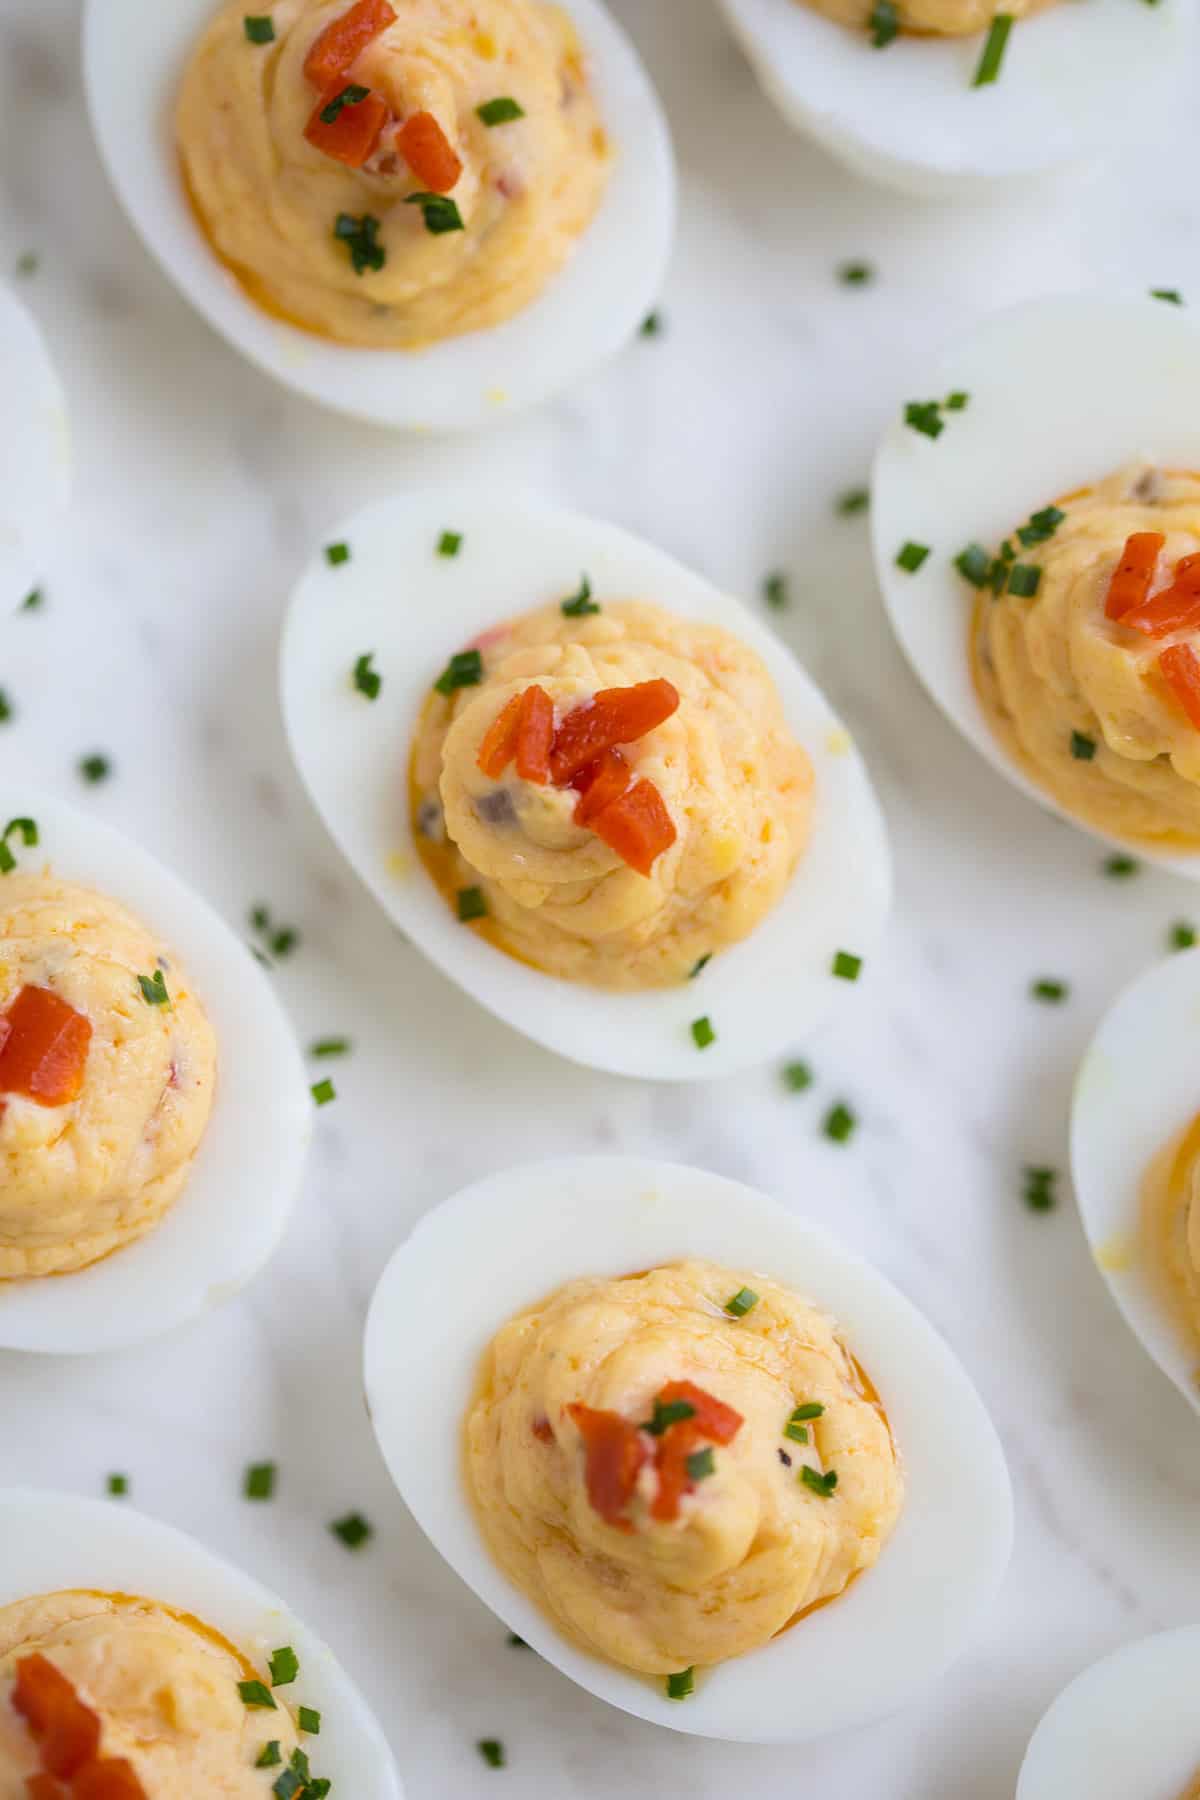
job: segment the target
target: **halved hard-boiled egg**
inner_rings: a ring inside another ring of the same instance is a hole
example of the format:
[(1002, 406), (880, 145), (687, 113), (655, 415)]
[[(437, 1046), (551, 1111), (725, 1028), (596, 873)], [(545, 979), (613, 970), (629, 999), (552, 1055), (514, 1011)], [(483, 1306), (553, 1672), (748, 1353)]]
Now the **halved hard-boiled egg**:
[(872, 532), (878, 577), (892, 624), (917, 676), (970, 742), (1013, 783), (1058, 814), (1173, 871), (1200, 879), (1200, 334), (1184, 309), (1163, 299), (1065, 296), (999, 312), (941, 355), (920, 381), (879, 445), (872, 485)]
[(241, 1289), (277, 1246), (298, 1187), (311, 1129), (312, 1101), (291, 1031), (266, 977), (243, 944), (200, 898), (135, 844), (10, 774), (0, 781), (0, 1348), (79, 1353), (137, 1341), (182, 1322)]
[(1200, 1791), (1200, 1732), (1195, 1703), (1196, 1671), (1200, 1656), (1200, 1625), (1170, 1630), (1129, 1644), (1084, 1671), (1059, 1695), (1040, 1722), (1032, 1738), (1019, 1777), (1017, 1800), (1062, 1800), (1063, 1796), (1086, 1795), (1089, 1800), (1127, 1800), (1135, 1794), (1150, 1800), (1195, 1800)]
[(1012, 191), (1107, 156), (1120, 136), (1131, 138), (1178, 96), (1194, 35), (1194, 11), (1184, 0), (1149, 8), (1122, 0), (1096, 0), (1083, 10), (1065, 0), (1019, 0), (1003, 7), (988, 0), (721, 0), (722, 9), (767, 91), (786, 118), (863, 177), (909, 192), (942, 198), (1003, 187)]
[(65, 397), (38, 327), (10, 289), (0, 283), (0, 378), (5, 396), (6, 429), (0, 444), (0, 610), (11, 611), (26, 599), (42, 574), (41, 561), (56, 521), (67, 503), (70, 473), (69, 440)]
[(675, 176), (669, 138), (659, 103), (630, 43), (598, 0), (473, 0), (391, 6), (384, 0), (266, 0), (253, 12), (239, 0), (185, 0), (147, 15), (141, 0), (94, 0), (84, 15), (85, 72), (94, 128), (111, 176), (133, 223), (183, 293), (237, 349), (285, 384), (335, 409), (388, 426), (471, 429), (556, 393), (630, 338), (653, 305), (665, 270), (673, 224)]
[(341, 526), (298, 583), (286, 628), (282, 662), (284, 716), (295, 760), (332, 835), (393, 919), (442, 970), (506, 1023), (574, 1061), (644, 1078), (702, 1079), (765, 1060), (807, 1033), (869, 975), (889, 902), (890, 872), (883, 826), (861, 758), (822, 696), (775, 637), (738, 604), (652, 547), (620, 530), (519, 496), (481, 497), (462, 491), (411, 493), (372, 505)]
[(364, 1349), (368, 1405), (383, 1454), (405, 1502), (444, 1558), (513, 1631), (583, 1688), (641, 1718), (705, 1737), (798, 1743), (894, 1710), (931, 1684), (976, 1628), (1002, 1579), (1012, 1539), (1011, 1494), (999, 1441), (968, 1378), (944, 1343), (883, 1277), (766, 1196), (719, 1176), (648, 1160), (600, 1157), (556, 1160), (512, 1169), (466, 1189), (425, 1217), (389, 1263), (372, 1302)]
[(1074, 1095), (1071, 1130), (1073, 1182), (1083, 1223), (1095, 1259), (1125, 1319), (1152, 1357), (1200, 1413), (1200, 1092), (1194, 1075), (1200, 1040), (1200, 950), (1174, 954), (1131, 983), (1107, 1014), (1081, 1063)]
[(14, 1487), (0, 1492), (0, 1796), (71, 1794), (96, 1800), (149, 1800), (149, 1796), (220, 1794), (247, 1800), (269, 1795), (354, 1795), (359, 1800), (400, 1800), (401, 1789), (387, 1742), (361, 1694), (328, 1647), (273, 1594), (187, 1536), (120, 1504)]

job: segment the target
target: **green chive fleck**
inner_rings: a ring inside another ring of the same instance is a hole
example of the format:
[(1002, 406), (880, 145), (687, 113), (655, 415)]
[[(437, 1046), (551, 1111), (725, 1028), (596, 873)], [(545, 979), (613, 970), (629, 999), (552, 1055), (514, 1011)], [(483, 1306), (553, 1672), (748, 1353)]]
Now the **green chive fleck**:
[(1061, 1004), (1069, 997), (1069, 985), (1061, 980), (1049, 978), (1039, 978), (1031, 983), (1030, 992), (1032, 997), (1046, 1004)]
[(244, 1478), (243, 1493), (245, 1498), (256, 1501), (267, 1501), (273, 1497), (277, 1468), (273, 1461), (247, 1465)]
[(668, 1699), (681, 1700), (689, 1696), (694, 1692), (695, 1682), (694, 1666), (684, 1670), (669, 1674), (666, 1679), (666, 1692)]
[(840, 495), (836, 504), (836, 511), (839, 516), (846, 517), (855, 516), (868, 510), (870, 502), (870, 491), (866, 487), (847, 490)]
[(478, 1740), (476, 1747), (483, 1760), (490, 1768), (497, 1769), (506, 1767), (506, 1754), (504, 1746), (499, 1740), (492, 1739)]
[(451, 197), (427, 192), (420, 192), (407, 196), (404, 203), (420, 207), (427, 232), (433, 235), (441, 235), (466, 229), (457, 204)]
[(810, 1066), (802, 1061), (794, 1061), (784, 1065), (782, 1072), (783, 1083), (791, 1092), (801, 1092), (812, 1086), (814, 1078)]
[(861, 970), (863, 961), (861, 957), (839, 949), (833, 958), (832, 972), (835, 977), (853, 982), (857, 980)]
[(1095, 740), (1083, 733), (1073, 729), (1070, 741), (1070, 754), (1075, 760), (1090, 761), (1094, 758), (1097, 746)]
[(282, 1761), (282, 1753), (280, 1740), (271, 1740), (264, 1745), (255, 1762), (255, 1766), (261, 1768), (273, 1767), (279, 1765)]
[(112, 773), (112, 765), (108, 758), (100, 754), (92, 754), (81, 759), (78, 766), (80, 775), (85, 782), (94, 785), (105, 781)]
[(958, 390), (950, 393), (944, 403), (946, 409), (952, 411), (962, 411), (966, 409), (969, 403), (970, 395), (966, 391)]
[(443, 673), (434, 684), (435, 690), (447, 697), (458, 688), (481, 684), (484, 672), (481, 653), (477, 648), (453, 654)]
[(708, 1016), (702, 1016), (692, 1022), (690, 1030), (693, 1040), (697, 1048), (702, 1049), (709, 1047), (716, 1040), (716, 1033)]
[(278, 1800), (298, 1800), (305, 1791), (307, 1784), (297, 1770), (289, 1767), (274, 1783), (271, 1790)]
[(743, 1318), (760, 1301), (757, 1293), (747, 1287), (742, 1287), (724, 1303), (724, 1310), (727, 1315), (736, 1318)]
[(272, 1689), (295, 1682), (299, 1674), (300, 1664), (292, 1646), (285, 1646), (277, 1649), (272, 1653), (268, 1664)]
[(484, 103), (476, 108), (477, 115), (486, 126), (491, 127), (521, 119), (525, 116), (524, 110), (512, 96), (500, 96)]
[(642, 1423), (640, 1429), (655, 1437), (662, 1436), (672, 1425), (686, 1421), (694, 1417), (696, 1409), (692, 1403), (682, 1400), (666, 1402), (656, 1397), (653, 1402), (653, 1410), (651, 1419)]
[(592, 599), (592, 590), (588, 576), (584, 573), (581, 577), (580, 587), (575, 594), (561, 603), (561, 613), (567, 617), (580, 617), (600, 613), (602, 607)]
[(367, 1520), (357, 1513), (351, 1513), (331, 1523), (329, 1529), (348, 1549), (357, 1550), (370, 1539), (374, 1530)]
[(113, 1473), (107, 1477), (107, 1492), (112, 1497), (125, 1497), (129, 1491), (129, 1479), (125, 1474)]
[(810, 1440), (810, 1433), (806, 1426), (797, 1422), (792, 1418), (784, 1428), (783, 1436), (791, 1440), (806, 1445)]
[(1015, 562), (1011, 565), (1008, 581), (1008, 592), (1019, 598), (1033, 598), (1039, 590), (1042, 570), (1037, 565)]
[(1183, 296), (1180, 290), (1172, 288), (1158, 288), (1150, 290), (1151, 297), (1161, 301), (1180, 306), (1184, 304)]
[(456, 896), (457, 906), (457, 915), (460, 922), (467, 923), (486, 917), (488, 910), (483, 890), (477, 886), (459, 889)]
[(244, 35), (249, 42), (256, 45), (264, 45), (274, 41), (276, 34), (272, 18), (267, 15), (248, 15), (243, 18)]
[(823, 1499), (831, 1498), (838, 1484), (838, 1476), (836, 1470), (830, 1470), (823, 1475), (807, 1464), (800, 1470), (800, 1482)]
[(445, 530), (440, 535), (437, 547), (437, 554), (442, 557), (451, 558), (458, 556), (463, 540), (463, 534)]
[(810, 1402), (796, 1406), (790, 1416), (791, 1422), (804, 1422), (816, 1420), (824, 1415), (826, 1409), (824, 1403)]
[(895, 558), (896, 565), (907, 572), (914, 573), (920, 569), (931, 553), (930, 547), (908, 540), (901, 548)]
[(707, 1478), (715, 1473), (714, 1453), (711, 1447), (707, 1447), (688, 1455), (684, 1462), (689, 1480), (698, 1481)]
[(338, 566), (347, 562), (350, 558), (351, 552), (348, 544), (344, 542), (330, 544), (325, 547), (325, 557), (328, 564), (332, 566)]
[(40, 260), (36, 252), (29, 250), (19, 254), (15, 261), (14, 270), (18, 276), (26, 278), (33, 276), (38, 270)]
[(1124, 878), (1129, 877), (1139, 872), (1140, 866), (1136, 859), (1126, 854), (1115, 854), (1106, 859), (1103, 865), (1103, 873), (1110, 878)]
[(941, 406), (938, 401), (911, 402), (906, 405), (904, 411), (904, 422), (917, 432), (935, 440), (943, 432), (945, 423), (941, 416)]
[(900, 27), (898, 10), (893, 0), (875, 0), (868, 22), (870, 41), (875, 48), (885, 48), (899, 35)]
[(785, 607), (789, 600), (787, 576), (779, 571), (774, 571), (764, 579), (762, 587), (763, 595), (767, 605), (777, 610)]
[(311, 1096), (316, 1106), (320, 1107), (333, 1102), (336, 1098), (336, 1089), (332, 1080), (326, 1078), (310, 1086)]
[(848, 261), (840, 264), (837, 270), (837, 278), (842, 285), (853, 286), (862, 286), (870, 284), (874, 280), (876, 271), (873, 265), (866, 261)]
[(1055, 506), (1050, 506), (1033, 513), (1026, 525), (1018, 528), (1016, 535), (1023, 547), (1030, 548), (1051, 538), (1067, 517), (1066, 512)]
[(239, 1694), (245, 1706), (252, 1708), (277, 1710), (277, 1704), (267, 1686), (261, 1680), (248, 1680), (237, 1683)]
[(1178, 921), (1171, 926), (1168, 938), (1169, 948), (1174, 951), (1182, 951), (1194, 947), (1197, 941), (1197, 933), (1195, 927), (1185, 921)]
[(971, 85), (976, 89), (993, 83), (998, 79), (1014, 19), (1013, 15), (1001, 12), (995, 15), (991, 23), (986, 41)]
[(12, 720), (14, 710), (12, 703), (5, 690), (0, 689), (0, 723), (6, 723)]
[(17, 866), (17, 861), (9, 847), (9, 840), (16, 835), (27, 849), (39, 845), (39, 835), (36, 823), (32, 818), (15, 818), (10, 820), (0, 835), (0, 875), (11, 873)]
[(664, 328), (664, 321), (663, 314), (657, 310), (653, 310), (645, 317), (639, 329), (640, 335), (646, 338), (653, 338), (662, 335)]
[(992, 559), (985, 548), (977, 542), (971, 542), (954, 559), (954, 565), (965, 580), (977, 589), (982, 589), (987, 585), (992, 568)]
[(33, 611), (40, 610), (44, 603), (45, 595), (43, 588), (38, 587), (33, 589), (27, 594), (22, 602), (20, 610), (27, 611)]
[(1054, 1189), (1058, 1173), (1051, 1167), (1027, 1166), (1024, 1170), (1023, 1200), (1029, 1209), (1035, 1211), (1050, 1211), (1057, 1204)]
[(146, 1003), (153, 1006), (164, 1006), (169, 1004), (169, 996), (163, 971), (158, 968), (150, 978), (140, 974), (137, 978), (139, 988)]
[(530, 1647), (527, 1642), (518, 1635), (510, 1632), (506, 1640), (508, 1647), (522, 1649), (529, 1649)]
[(370, 666), (373, 661), (374, 651), (359, 656), (355, 662), (352, 679), (355, 690), (361, 693), (369, 700), (374, 701), (378, 696), (382, 687), (382, 676)]
[(359, 217), (346, 213), (339, 213), (335, 221), (333, 236), (346, 246), (355, 273), (361, 276), (368, 269), (376, 271), (382, 269), (386, 261), (386, 249), (377, 241), (381, 220), (367, 212)]
[(712, 953), (707, 953), (698, 959), (689, 972), (688, 980), (696, 979), (703, 970), (712, 959)]
[(857, 1119), (848, 1107), (839, 1102), (832, 1107), (825, 1117), (822, 1128), (824, 1135), (832, 1141), (838, 1143), (845, 1143), (850, 1139), (857, 1127)]
[(317, 1710), (300, 1704), (298, 1708), (297, 1720), (300, 1731), (308, 1735), (319, 1735), (321, 1726), (321, 1713)]
[(320, 116), (322, 123), (333, 125), (345, 108), (357, 106), (367, 99), (370, 92), (369, 88), (355, 84), (349, 84), (344, 87), (321, 109)]
[(352, 1051), (352, 1041), (344, 1037), (332, 1037), (314, 1041), (310, 1047), (309, 1053), (312, 1057), (320, 1059), (344, 1056)]

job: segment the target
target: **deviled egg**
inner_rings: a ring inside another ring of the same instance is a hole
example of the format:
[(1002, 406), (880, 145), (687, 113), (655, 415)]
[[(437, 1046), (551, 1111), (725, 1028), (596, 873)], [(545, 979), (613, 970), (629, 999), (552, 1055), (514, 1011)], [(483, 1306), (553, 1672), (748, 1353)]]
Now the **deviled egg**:
[(352, 1794), (359, 1800), (400, 1800), (400, 1786), (384, 1735), (359, 1692), (322, 1641), (259, 1584), (180, 1533), (123, 1506), (20, 1488), (0, 1491), (0, 1800), (72, 1794), (79, 1800), (193, 1800), (204, 1793), (265, 1800), (272, 1794)]
[(1194, 36), (1194, 9), (1182, 0), (1147, 9), (1117, 0), (1094, 0), (1083, 10), (1065, 0), (1017, 0), (1000, 7), (987, 0), (721, 0), (722, 9), (769, 95), (787, 119), (863, 177), (912, 193), (944, 198), (1005, 187), (1012, 191), (1098, 160), (1177, 100)]
[(1011, 1544), (1011, 1496), (1000, 1446), (975, 1391), (945, 1345), (884, 1278), (760, 1193), (709, 1173), (632, 1158), (574, 1158), (516, 1168), (465, 1190), (427, 1216), (391, 1260), (371, 1304), (364, 1355), (368, 1405), (382, 1452), (403, 1498), (442, 1556), (511, 1629), (578, 1684), (630, 1713), (689, 1733), (747, 1741), (799, 1742), (893, 1710), (931, 1683), (962, 1646), (999, 1586)]
[(30, 314), (7, 287), (0, 283), (0, 378), (5, 396), (5, 429), (0, 446), (0, 610), (13, 611), (33, 590), (42, 572), (40, 561), (68, 495), (70, 463), (66, 407), (63, 392), (40, 332)]
[(1200, 1406), (1200, 1093), (1195, 1078), (1197, 1049), (1200, 1044), (1200, 950), (1175, 954), (1130, 984), (1107, 1013), (1081, 1064), (1074, 1093), (1071, 1130), (1072, 1173), (1079, 1208), (1092, 1253), (1124, 1317), (1146, 1349), (1198, 1412)]
[(0, 785), (0, 1347), (75, 1353), (135, 1341), (183, 1321), (243, 1286), (273, 1252), (297, 1190), (311, 1126), (312, 1105), (298, 1051), (270, 985), (246, 949), (202, 901), (137, 846), (50, 797), (10, 779)]
[(1181, 308), (1159, 300), (1064, 297), (999, 313), (941, 356), (882, 441), (873, 471), (872, 526), (877, 572), (891, 621), (918, 677), (971, 742), (1012, 781), (1058, 814), (1177, 872), (1200, 878), (1200, 606), (1190, 599), (1200, 552), (1200, 334)]
[(805, 1034), (865, 976), (884, 923), (891, 885), (883, 825), (860, 757), (826, 702), (775, 637), (741, 607), (655, 549), (614, 528), (521, 498), (415, 493), (378, 503), (345, 523), (299, 581), (283, 641), (283, 707), (293, 755), (330, 832), (395, 921), (444, 972), (509, 1025), (578, 1062), (645, 1078), (705, 1078), (765, 1060)]
[(1019, 1776), (1017, 1800), (1062, 1800), (1066, 1796), (1087, 1796), (1087, 1800), (1128, 1800), (1135, 1795), (1151, 1800), (1196, 1800), (1200, 1792), (1200, 1731), (1195, 1704), (1196, 1672), (1200, 1657), (1200, 1625), (1170, 1630), (1127, 1645), (1081, 1673), (1056, 1699), (1034, 1732)]
[(384, 0), (267, 0), (253, 13), (238, 0), (183, 0), (148, 17), (140, 0), (93, 0), (85, 15), (85, 69), (94, 127), (115, 185), (138, 230), (184, 293), (236, 347), (289, 386), (351, 415), (407, 428), (470, 428), (551, 395), (629, 339), (653, 304), (665, 269), (673, 222), (674, 174), (669, 139), (656, 97), (629, 42), (598, 0), (425, 1), (393, 7)]

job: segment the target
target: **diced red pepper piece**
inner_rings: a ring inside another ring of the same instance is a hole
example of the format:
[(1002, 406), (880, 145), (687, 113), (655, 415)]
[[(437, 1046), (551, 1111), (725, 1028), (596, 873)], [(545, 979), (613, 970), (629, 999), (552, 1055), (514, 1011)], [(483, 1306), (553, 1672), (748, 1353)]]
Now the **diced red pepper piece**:
[(726, 1445), (732, 1441), (744, 1423), (744, 1416), (689, 1380), (678, 1380), (666, 1384), (655, 1398), (664, 1405), (676, 1402), (686, 1402), (694, 1408), (693, 1419), (679, 1422), (694, 1424), (703, 1436), (720, 1445)]
[(515, 758), (518, 777), (544, 786), (549, 779), (551, 750), (555, 729), (554, 705), (549, 695), (536, 683), (522, 694), (516, 739)]
[(395, 22), (397, 15), (387, 0), (357, 0), (346, 13), (329, 24), (316, 38), (305, 59), (304, 75), (320, 92), (325, 93), (345, 76), (359, 56), (375, 38)]
[(643, 778), (590, 819), (590, 828), (631, 867), (644, 877), (648, 877), (657, 857), (676, 841), (676, 829), (660, 793), (654, 783)]
[(1194, 592), (1200, 592), (1200, 553), (1193, 553), (1179, 559), (1174, 572), (1173, 584), (1178, 587), (1182, 586)]
[(1165, 535), (1157, 532), (1138, 532), (1128, 537), (1119, 562), (1111, 577), (1104, 611), (1109, 619), (1122, 620), (1127, 613), (1146, 600), (1153, 580), (1159, 555), (1165, 544)]
[(687, 1470), (687, 1461), (705, 1434), (694, 1419), (690, 1419), (670, 1425), (659, 1439), (656, 1449), (657, 1490), (650, 1507), (651, 1517), (660, 1522), (670, 1522), (679, 1515), (681, 1497), (694, 1489), (695, 1484)]
[(76, 1701), (75, 1690), (68, 1678), (47, 1658), (36, 1651), (17, 1660), (11, 1705), (25, 1719), (34, 1737), (40, 1739), (50, 1727), (58, 1713)]
[(506, 704), (484, 735), (477, 758), (477, 765), (481, 771), (492, 779), (499, 779), (515, 754), (522, 699), (522, 695), (514, 695)]
[(555, 784), (565, 784), (608, 749), (636, 741), (670, 717), (680, 705), (679, 693), (669, 681), (659, 678), (627, 687), (601, 690), (593, 700), (570, 711), (557, 730), (551, 758), (551, 774)]
[(1193, 629), (1200, 625), (1200, 587), (1176, 583), (1126, 612), (1119, 621), (1125, 628), (1136, 630), (1152, 638), (1165, 637), (1178, 630)]
[(434, 114), (421, 110), (406, 119), (396, 135), (397, 147), (415, 177), (428, 192), (445, 195), (455, 187), (462, 173), (462, 163)]
[(50, 989), (28, 985), (20, 991), (5, 1017), (10, 1031), (0, 1051), (0, 1093), (19, 1093), (49, 1108), (75, 1101), (81, 1091), (92, 1030), (91, 1023)]
[(40, 1773), (26, 1778), (26, 1787), (28, 1800), (70, 1800), (68, 1791), (56, 1778), (44, 1773)]
[(361, 101), (343, 103), (329, 122), (322, 115), (336, 104), (346, 85), (339, 81), (319, 101), (305, 128), (304, 137), (318, 150), (350, 167), (361, 168), (375, 149), (382, 131), (391, 116), (388, 104), (376, 90), (368, 90)]
[(586, 1453), (585, 1477), (589, 1501), (601, 1518), (618, 1529), (632, 1531), (632, 1523), (623, 1515), (635, 1491), (638, 1474), (647, 1458), (647, 1449), (637, 1427), (614, 1412), (590, 1408), (580, 1403), (572, 1403), (567, 1410), (583, 1437)]
[(124, 1758), (108, 1758), (92, 1762), (75, 1777), (71, 1789), (72, 1800), (149, 1800), (132, 1765)]
[(63, 1779), (73, 1776), (96, 1757), (102, 1729), (99, 1716), (79, 1699), (73, 1686), (51, 1661), (36, 1652), (18, 1661), (12, 1699), (13, 1708), (26, 1719), (39, 1746), (43, 1768), (50, 1775)]
[(597, 760), (580, 771), (572, 780), (572, 785), (581, 793), (573, 814), (574, 822), (581, 827), (589, 825), (595, 816), (624, 794), (630, 783), (630, 769), (627, 761), (618, 748), (604, 751)]
[(1200, 731), (1200, 661), (1189, 646), (1181, 644), (1170, 647), (1159, 656), (1158, 665), (1169, 687), (1195, 728)]

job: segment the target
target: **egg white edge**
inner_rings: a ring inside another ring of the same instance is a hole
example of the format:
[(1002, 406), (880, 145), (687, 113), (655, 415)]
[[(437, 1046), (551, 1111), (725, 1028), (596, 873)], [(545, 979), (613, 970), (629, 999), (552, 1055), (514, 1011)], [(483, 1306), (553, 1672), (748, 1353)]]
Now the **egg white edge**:
[[(1192, 881), (1200, 880), (1200, 855), (1174, 854), (1104, 833), (1058, 805), (1016, 765), (994, 735), (974, 689), (969, 658), (969, 630), (976, 593), (956, 572), (951, 559), (973, 539), (991, 548), (1032, 512), (1086, 482), (1099, 480), (1146, 453), (1174, 466), (1200, 467), (1200, 333), (1183, 308), (1146, 298), (1086, 293), (1032, 301), (988, 315), (938, 356), (910, 386), (906, 398), (925, 400), (964, 388), (972, 395), (966, 411), (949, 414), (941, 437), (930, 441), (902, 422), (902, 403), (878, 445), (871, 477), (871, 531), (877, 580), (892, 628), (913, 671), (937, 706), (994, 768), (1043, 808), (1091, 836)], [(1030, 431), (1021, 403), (1049, 418), (1046, 394), (1031, 380), (1012, 380), (1012, 365), (1023, 366), (1034, 338), (1053, 351), (1053, 380), (1076, 412), (1080, 450), (1064, 457), (1057, 430)], [(933, 546), (933, 553), (913, 576), (895, 567), (896, 551), (907, 538)], [(1157, 421), (1146, 403), (1134, 408), (1132, 389), (1140, 373), (1159, 382)], [(1116, 400), (1109, 389), (1119, 382), (1126, 391)], [(1135, 361), (1126, 347), (1135, 339), (1139, 350)]]
[[(318, 550), (295, 588), (284, 630), (281, 657), (282, 707), (293, 758), (334, 841), (392, 918), (434, 964), (488, 1010), (548, 1049), (588, 1066), (645, 1079), (711, 1079), (764, 1061), (812, 1033), (826, 1013), (870, 984), (891, 898), (890, 862), (883, 820), (863, 763), (822, 695), (779, 639), (741, 605), (663, 553), (622, 530), (516, 494), (482, 499), (463, 489), (415, 492), (378, 501), (327, 534), (351, 545), (351, 561), (332, 569)], [(813, 833), (784, 897), (748, 939), (715, 957), (696, 981), (640, 993), (616, 993), (552, 978), (509, 957), (457, 922), (425, 872), (413, 843), (406, 793), (410, 742), (420, 708), (451, 653), (486, 628), (575, 590), (585, 569), (598, 598), (639, 597), (728, 628), (763, 657), (781, 693), (789, 721), (814, 763), (816, 796)], [(352, 691), (350, 672), (358, 654), (371, 650), (384, 684), (374, 704)], [(866, 958), (857, 984), (832, 977), (832, 958), (840, 948)], [(710, 1014), (718, 1040), (703, 1052), (692, 1041), (690, 1024)], [(435, 554), (442, 527), (463, 532), (463, 546), (455, 559)]]
[(312, 1128), (313, 1108), (304, 1066), (290, 1026), (267, 976), (226, 923), (187, 885), (133, 841), (7, 772), (0, 781), (0, 825), (17, 816), (34, 817), (41, 837), (36, 850), (11, 840), (20, 873), (37, 873), (48, 867), (54, 878), (81, 883), (127, 906), (178, 958), (217, 1038), (218, 1076), (213, 1110), (188, 1183), (176, 1203), (148, 1235), (86, 1269), (59, 1277), (0, 1282), (0, 1348), (68, 1354), (122, 1347), (173, 1328), (236, 1293), (264, 1266), (280, 1242), (300, 1183)]
[(0, 281), (0, 364), (4, 368), (5, 420), (13, 428), (0, 446), (0, 576), (7, 589), (0, 602), (15, 608), (42, 576), (40, 561), (69, 499), (71, 472), (70, 432), (65, 394), (39, 325), (13, 289)]
[[(885, 1277), (765, 1195), (716, 1175), (644, 1158), (574, 1157), (509, 1169), (467, 1188), (426, 1215), (387, 1266), (372, 1300), (365, 1337), (365, 1385), (373, 1426), (399, 1493), (440, 1554), (503, 1622), (568, 1677), (603, 1700), (646, 1720), (691, 1734), (750, 1742), (802, 1742), (895, 1711), (926, 1690), (977, 1629), (1004, 1576), (1012, 1544), (1012, 1494), (999, 1439), (968, 1376), (943, 1340)], [(477, 1530), (461, 1476), (462, 1431), (481, 1352), (511, 1315), (581, 1274), (620, 1275), (687, 1255), (768, 1274), (831, 1312), (883, 1396), (901, 1451), (908, 1491), (903, 1514), (879, 1561), (840, 1598), (760, 1650), (700, 1674), (694, 1696), (683, 1703), (667, 1701), (661, 1681), (632, 1674), (574, 1647), (493, 1564)], [(920, 1594), (937, 1598), (921, 1619)]]
[[(629, 340), (651, 309), (662, 285), (673, 236), (676, 180), (672, 145), (661, 103), (630, 41), (599, 0), (569, 0), (568, 8), (587, 50), (598, 104), (616, 151), (605, 198), (570, 259), (538, 300), (503, 325), (414, 352), (366, 351), (339, 346), (273, 318), (252, 303), (211, 251), (189, 206), (177, 168), (172, 122), (175, 96), (190, 50), (217, 9), (216, 0), (175, 0), (173, 5), (147, 9), (143, 0), (87, 0), (83, 21), (84, 78), (94, 133), (113, 187), (141, 240), (183, 295), (232, 346), (281, 383), (334, 410), (377, 424), (411, 430), (471, 430), (511, 415), (574, 382)], [(588, 345), (576, 350), (582, 320), (587, 322)]]
[(301, 1666), (298, 1681), (279, 1691), (281, 1700), (293, 1714), (301, 1703), (322, 1712), (320, 1734), (300, 1738), (316, 1773), (331, 1777), (335, 1792), (359, 1800), (402, 1800), (402, 1788), (386, 1738), (366, 1700), (330, 1648), (279, 1599), (257, 1581), (186, 1534), (135, 1510), (124, 1501), (108, 1502), (18, 1486), (0, 1489), (0, 1607), (39, 1595), (77, 1588), (139, 1596), (191, 1615), (214, 1628), (264, 1670), (271, 1650), (286, 1644), (295, 1648)]

